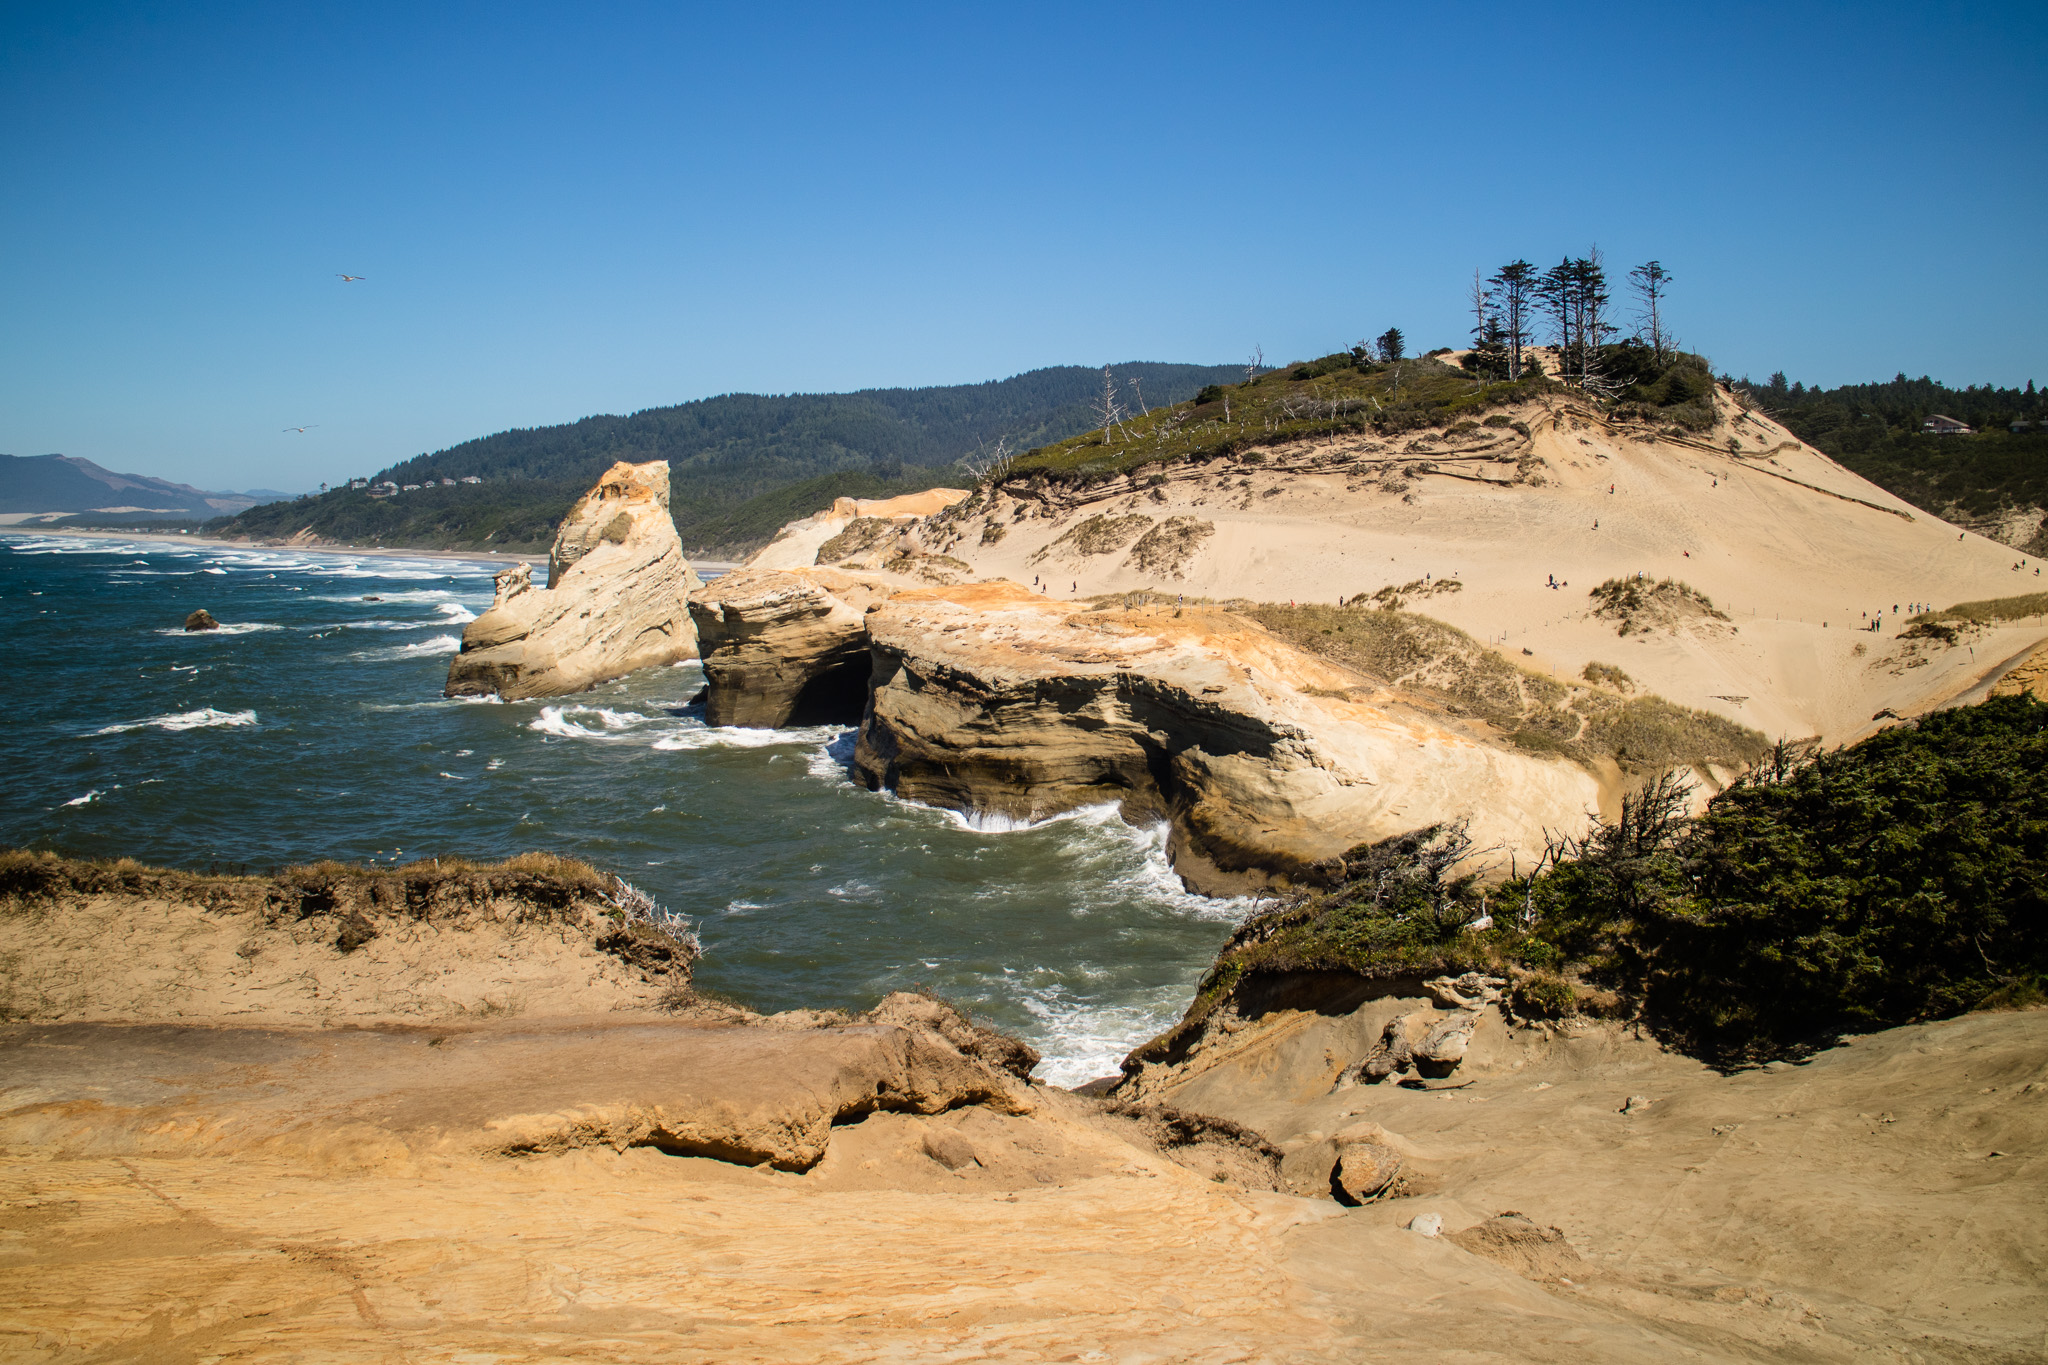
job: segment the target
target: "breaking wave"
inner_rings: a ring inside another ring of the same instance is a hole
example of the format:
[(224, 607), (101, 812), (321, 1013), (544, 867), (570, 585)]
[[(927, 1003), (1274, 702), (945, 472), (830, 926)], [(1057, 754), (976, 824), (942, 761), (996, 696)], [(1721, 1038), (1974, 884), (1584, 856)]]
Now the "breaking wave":
[(459, 652), (462, 645), (458, 636), (437, 636), (429, 639), (406, 645), (354, 652), (349, 657), (354, 660), (368, 662), (389, 661)]
[(174, 732), (202, 728), (255, 725), (259, 718), (254, 710), (228, 712), (209, 707), (194, 711), (156, 716), (137, 721), (107, 726), (92, 732), (95, 736), (128, 732), (148, 728), (155, 728)]

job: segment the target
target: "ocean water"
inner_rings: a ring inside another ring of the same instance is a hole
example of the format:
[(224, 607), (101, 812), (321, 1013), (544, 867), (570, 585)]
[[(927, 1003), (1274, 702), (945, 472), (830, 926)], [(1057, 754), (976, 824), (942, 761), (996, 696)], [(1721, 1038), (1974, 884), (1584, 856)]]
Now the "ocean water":
[[(863, 790), (848, 778), (853, 731), (827, 727), (773, 731), (710, 728), (690, 701), (703, 682), (696, 664), (647, 671), (572, 698), (520, 703), (449, 701), (439, 694), (463, 624), (491, 602), (493, 564), (11, 534), (0, 536), (0, 640), (14, 684), (0, 744), (0, 843), (192, 868), (245, 863), (252, 871), (328, 857), (390, 865), (438, 855), (494, 859), (537, 848), (582, 858), (624, 877), (696, 922), (706, 949), (697, 983), (759, 1009), (868, 1006), (891, 989), (928, 985), (1027, 1038), (1047, 1056), (1038, 1075), (1065, 1085), (1113, 1072), (1124, 1051), (1171, 1023), (1246, 904), (1186, 895), (1164, 860), (1164, 830), (1127, 827), (1110, 808), (1081, 810), (1037, 825), (982, 824)], [(223, 623), (221, 631), (187, 635), (182, 620), (202, 606)]]

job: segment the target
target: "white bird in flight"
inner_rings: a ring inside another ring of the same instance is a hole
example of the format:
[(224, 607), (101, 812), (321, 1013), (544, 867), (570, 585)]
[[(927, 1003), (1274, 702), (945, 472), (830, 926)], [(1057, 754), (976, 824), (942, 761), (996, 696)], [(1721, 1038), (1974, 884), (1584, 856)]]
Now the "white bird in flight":
[(337, 276), (345, 282), (352, 282), (361, 281), (367, 277), (345, 274), (340, 274)]
[(306, 426), (293, 427), (282, 429), (285, 432), (296, 432), (303, 433), (313, 427), (317, 427), (318, 424), (310, 424)]

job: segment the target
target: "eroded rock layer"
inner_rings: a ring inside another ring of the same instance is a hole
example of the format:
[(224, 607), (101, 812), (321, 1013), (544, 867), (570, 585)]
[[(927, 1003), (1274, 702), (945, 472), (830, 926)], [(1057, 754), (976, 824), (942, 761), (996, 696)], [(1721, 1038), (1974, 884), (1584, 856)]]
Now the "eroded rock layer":
[(1543, 829), (1576, 828), (1599, 799), (1596, 783), (1582, 768), (1516, 753), (1398, 701), (1368, 704), (1334, 695), (1362, 684), (1359, 676), (1289, 646), (1247, 619), (1214, 608), (1102, 610), (1050, 600), (1013, 583), (905, 591), (870, 609), (865, 620), (875, 659), (870, 702), (856, 749), (855, 773), (868, 786), (948, 808), (1034, 819), (1093, 802), (1119, 801), (1128, 813), (1169, 816), (1176, 869), (1191, 886), (1210, 892), (1326, 881), (1334, 859), (1352, 847), (1445, 820), (1469, 816), (1476, 845), (1507, 850), (1540, 849)]
[(535, 587), (530, 566), (521, 564), (498, 575), (494, 605), (464, 629), (462, 651), (451, 662), (446, 694), (452, 696), (497, 694), (510, 699), (576, 693), (637, 670), (694, 658), (698, 648), (683, 601), (700, 582), (685, 558), (669, 510), (668, 463), (657, 460), (643, 464), (615, 463), (564, 519), (550, 555), (547, 587)]
[(759, 728), (859, 721), (871, 670), (863, 613), (872, 603), (885, 599), (891, 590), (879, 582), (831, 569), (742, 569), (693, 591), (688, 601), (706, 673), (706, 720), (711, 725)]

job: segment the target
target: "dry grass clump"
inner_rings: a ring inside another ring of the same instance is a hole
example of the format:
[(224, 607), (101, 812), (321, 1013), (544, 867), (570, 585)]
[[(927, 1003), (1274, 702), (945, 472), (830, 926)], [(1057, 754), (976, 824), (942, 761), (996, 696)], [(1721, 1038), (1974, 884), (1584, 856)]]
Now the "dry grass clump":
[(1038, 563), (1053, 553), (1065, 551), (1085, 556), (1095, 556), (1112, 553), (1121, 549), (1142, 531), (1152, 527), (1152, 518), (1139, 514), (1118, 514), (1100, 513), (1083, 519), (1031, 557), (1031, 563)]
[[(1384, 609), (1400, 611), (1410, 598), (1428, 598), (1462, 591), (1464, 585), (1457, 579), (1425, 579), (1415, 579), (1401, 586), (1385, 585), (1370, 595), (1361, 593), (1348, 600), (1349, 605), (1369, 604)], [(1347, 605), (1346, 599), (1340, 599), (1339, 606)]]
[(1582, 678), (1590, 683), (1623, 692), (1633, 691), (1633, 681), (1627, 673), (1617, 666), (1595, 661), (1587, 663), (1581, 673)]
[(1204, 540), (1216, 533), (1213, 523), (1191, 516), (1169, 517), (1147, 532), (1132, 548), (1128, 564), (1140, 572), (1179, 577)]
[[(1703, 762), (1735, 767), (1759, 757), (1768, 746), (1764, 736), (1715, 715), (1679, 706), (1656, 696), (1624, 697), (1603, 687), (1570, 688), (1547, 676), (1524, 670), (1454, 627), (1426, 616), (1371, 605), (1362, 597), (1345, 606), (1232, 603), (1232, 607), (1299, 648), (1331, 660), (1386, 685), (1430, 697), (1452, 713), (1482, 720), (1522, 749), (1587, 762), (1610, 757), (1632, 773)], [(1628, 680), (1619, 670), (1608, 667), (1624, 686)]]
[(973, 573), (972, 566), (950, 555), (904, 552), (886, 560), (882, 566), (885, 570), (910, 577), (916, 577), (940, 585), (950, 585)]
[(893, 524), (884, 518), (857, 517), (839, 532), (821, 545), (814, 562), (820, 565), (836, 564), (868, 550), (888, 536)]
[(1769, 746), (1762, 735), (1723, 717), (1675, 704), (1657, 696), (1646, 695), (1603, 707), (1583, 699), (1574, 707), (1588, 714), (1582, 742), (1591, 750), (1611, 755), (1623, 768), (1638, 772), (1703, 763), (1738, 769), (1758, 760)]
[(1593, 615), (1618, 622), (1618, 634), (1625, 636), (1637, 632), (1646, 632), (1656, 626), (1669, 626), (1687, 618), (1730, 619), (1717, 609), (1705, 594), (1680, 581), (1668, 578), (1654, 582), (1641, 578), (1609, 579), (1591, 590), (1590, 595), (1594, 601)]

